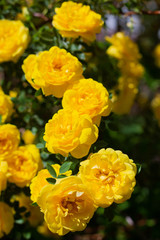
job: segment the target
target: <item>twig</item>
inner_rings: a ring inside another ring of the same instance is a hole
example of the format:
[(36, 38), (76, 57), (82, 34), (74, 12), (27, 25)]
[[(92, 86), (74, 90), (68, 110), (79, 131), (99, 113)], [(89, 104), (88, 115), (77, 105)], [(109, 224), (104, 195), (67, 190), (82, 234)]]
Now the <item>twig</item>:
[(32, 16), (37, 17), (43, 19), (44, 21), (48, 21), (50, 19), (48, 18), (44, 15), (41, 13), (36, 12), (32, 14), (34, 15)]
[(137, 14), (139, 15), (141, 14), (148, 15), (160, 15), (160, 10), (152, 11), (147, 10), (149, 11), (145, 11), (141, 10), (143, 11), (139, 12), (130, 11), (124, 14), (124, 16), (138, 15)]

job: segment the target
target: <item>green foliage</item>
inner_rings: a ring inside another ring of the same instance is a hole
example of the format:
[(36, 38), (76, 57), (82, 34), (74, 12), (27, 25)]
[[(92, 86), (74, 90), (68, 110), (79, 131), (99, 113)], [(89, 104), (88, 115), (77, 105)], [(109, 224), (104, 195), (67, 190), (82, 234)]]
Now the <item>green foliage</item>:
[(47, 164), (47, 168), (52, 177), (55, 178), (57, 177), (56, 171), (54, 169), (51, 165)]
[(62, 174), (68, 171), (70, 168), (72, 164), (72, 162), (65, 162), (61, 165), (60, 170), (60, 174)]
[(52, 178), (46, 178), (47, 181), (51, 184), (55, 184), (56, 183), (56, 179)]

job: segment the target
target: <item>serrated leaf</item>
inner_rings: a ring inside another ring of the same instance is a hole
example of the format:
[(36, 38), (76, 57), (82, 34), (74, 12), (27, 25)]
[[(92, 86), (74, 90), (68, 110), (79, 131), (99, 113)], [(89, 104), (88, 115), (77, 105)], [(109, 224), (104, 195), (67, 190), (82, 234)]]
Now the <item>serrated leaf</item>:
[(60, 174), (64, 173), (69, 170), (72, 164), (72, 162), (65, 162), (65, 164), (64, 162), (60, 168), (60, 172), (59, 170)]
[(50, 164), (47, 164), (47, 168), (52, 177), (55, 178), (57, 177), (56, 171), (54, 169)]
[(47, 181), (51, 184), (55, 184), (56, 180), (57, 179), (51, 178), (46, 178)]

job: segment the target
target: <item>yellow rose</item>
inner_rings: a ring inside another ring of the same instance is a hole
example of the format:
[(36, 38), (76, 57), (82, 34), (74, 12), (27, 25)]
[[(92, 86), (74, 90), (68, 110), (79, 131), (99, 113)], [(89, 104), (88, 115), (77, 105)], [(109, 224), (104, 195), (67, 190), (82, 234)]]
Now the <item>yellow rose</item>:
[[(18, 201), (19, 203), (19, 207), (25, 207), (26, 209), (25, 211), (21, 213), (21, 215), (25, 221), (27, 219), (29, 222), (31, 226), (35, 227), (41, 223), (42, 223), (43, 219), (43, 215), (40, 211), (39, 207), (37, 206), (32, 206), (32, 202), (30, 198), (31, 197), (26, 196), (22, 191), (21, 193), (17, 195), (13, 195), (11, 201), (11, 202)], [(24, 215), (28, 212), (30, 212), (30, 216), (28, 217), (27, 217)]]
[(34, 89), (38, 90), (40, 87), (34, 83), (35, 73), (36, 75), (37, 69), (37, 56), (33, 54), (30, 54), (24, 61), (22, 66), (23, 72), (24, 70), (26, 80), (27, 80)]
[(151, 106), (154, 113), (156, 119), (157, 119), (159, 125), (160, 127), (160, 94), (157, 94), (153, 99), (151, 103)]
[(42, 162), (40, 156), (39, 150), (35, 147), (37, 146), (31, 144), (31, 145), (22, 146), (20, 147), (16, 150), (7, 158), (8, 166), (9, 177), (8, 178), (9, 181), (14, 183), (18, 186), (21, 187), (28, 186), (32, 179), (36, 174), (38, 170), (42, 167)]
[(7, 162), (3, 161), (1, 161), (0, 164), (0, 194), (1, 196), (1, 191), (5, 190), (7, 186), (7, 174), (8, 166)]
[(62, 105), (64, 109), (68, 110), (70, 109), (78, 111), (80, 115), (87, 114), (91, 117), (93, 122), (98, 125), (99, 125), (101, 120), (101, 116), (107, 116), (110, 114), (111, 110), (111, 103), (107, 89), (100, 83), (91, 79), (81, 79), (75, 83), (72, 87), (65, 92), (62, 102)]
[(121, 203), (125, 201), (130, 198), (135, 186), (136, 182), (135, 178), (136, 172), (136, 166), (133, 162), (133, 160), (129, 159), (127, 155), (122, 153), (121, 151), (115, 151), (110, 148), (106, 149), (102, 149), (96, 153), (89, 156), (89, 158), (81, 163), (78, 176), (82, 179), (82, 181), (90, 192), (95, 201), (96, 205), (102, 207), (107, 207), (114, 202)]
[(153, 53), (155, 58), (155, 62), (158, 68), (159, 67), (160, 69), (160, 44), (158, 44), (155, 48)]
[(135, 61), (127, 61), (129, 62), (124, 61), (120, 61), (118, 65), (119, 69), (120, 67), (121, 73), (122, 75), (126, 77), (134, 78), (138, 85), (138, 81), (136, 81), (137, 78), (137, 80), (143, 76), (144, 72), (144, 68), (139, 62)]
[[(43, 187), (49, 184), (47, 180), (46, 179), (46, 178), (50, 178), (52, 177), (47, 169), (42, 169), (42, 170), (38, 172), (37, 176), (33, 178), (30, 186), (31, 194), (31, 199), (33, 202), (37, 202), (37, 200)], [(54, 169), (58, 177), (59, 174), (60, 166), (59, 164), (53, 164), (52, 166)], [(72, 171), (70, 170), (64, 173), (63, 174), (63, 175), (70, 176), (72, 173)]]
[(92, 122), (91, 118), (87, 115), (79, 115), (78, 111), (70, 110), (66, 110), (62, 109), (64, 110), (59, 110), (58, 113), (54, 114), (53, 118), (46, 124), (45, 128), (45, 132), (44, 139), (46, 142), (46, 146), (49, 151), (55, 154), (59, 153), (60, 154), (64, 156), (68, 156), (69, 152), (73, 157), (77, 158), (81, 158), (87, 155), (92, 144), (97, 140), (98, 136), (98, 128)]
[(111, 37), (106, 37), (106, 39), (109, 43), (113, 44), (107, 49), (107, 54), (120, 60), (121, 59), (125, 60), (126, 62), (129, 61), (135, 61), (141, 58), (141, 56), (138, 49), (137, 45), (127, 36), (122, 32), (118, 32)]
[(1, 121), (3, 124), (6, 121), (8, 121), (14, 110), (13, 109), (13, 104), (8, 95), (4, 94), (3, 90), (0, 87), (0, 114), (2, 118)]
[(68, 87), (71, 84), (76, 80), (80, 79), (82, 76), (83, 71), (81, 63), (79, 62), (77, 58), (73, 56), (65, 50), (57, 47), (53, 47), (48, 51), (44, 51), (40, 53), (38, 54), (40, 55), (29, 55), (24, 61), (24, 65), (23, 63), (22, 68), (25, 74), (27, 81), (36, 89), (37, 89), (41, 88), (45, 96), (51, 95), (53, 95), (56, 97), (61, 98)]
[(111, 93), (113, 93), (112, 98), (113, 106), (112, 111), (117, 114), (122, 115), (120, 114), (125, 114), (129, 113), (134, 102), (136, 96), (138, 92), (137, 83), (136, 79), (128, 78), (121, 77), (120, 79), (119, 77), (119, 84), (117, 88), (116, 89), (120, 91), (117, 93), (116, 94), (116, 90)]
[(25, 131), (22, 135), (22, 139), (23, 139), (25, 144), (30, 144), (34, 143), (36, 136), (37, 135), (33, 134), (30, 130), (25, 130)]
[(20, 21), (16, 21), (3, 19), (1, 20), (0, 21), (0, 63), (3, 62), (10, 61), (17, 62), (17, 61), (23, 53), (27, 47), (30, 39), (29, 35), (29, 31), (27, 27), (25, 27), (23, 23)]
[(14, 224), (14, 220), (12, 210), (6, 203), (2, 202), (0, 202), (0, 238), (1, 238), (5, 235), (9, 234), (12, 229)]
[(85, 40), (90, 42), (95, 40), (96, 36), (97, 35), (95, 34), (100, 32), (103, 24), (103, 22), (101, 19), (101, 15), (96, 13), (90, 9), (90, 6), (82, 5), (81, 3), (77, 3), (70, 1), (62, 3), (62, 4), (60, 8), (56, 8), (55, 11), (56, 13), (53, 18), (53, 22), (52, 23), (55, 28), (58, 29), (62, 37), (69, 37), (76, 38), (81, 37)]
[(130, 110), (134, 102), (136, 95), (138, 92), (138, 88), (139, 80), (142, 76), (144, 72), (144, 69), (142, 65), (138, 62), (141, 57), (138, 47), (129, 37), (124, 35), (124, 33), (120, 32), (119, 32), (110, 37), (106, 37), (106, 40), (110, 42), (112, 44), (107, 50), (107, 54), (118, 59), (119, 60), (118, 65), (122, 75), (118, 80), (118, 84), (117, 85), (113, 91), (113, 95), (112, 99), (113, 105), (113, 112), (117, 113), (118, 114), (124, 114), (129, 113)]
[(82, 183), (81, 179), (76, 176), (71, 176), (63, 179), (58, 183), (54, 185), (49, 184), (43, 188), (37, 202), (41, 209), (44, 214), (44, 218), (51, 232), (56, 233), (60, 235), (64, 235), (70, 231), (74, 232), (77, 231), (81, 231), (85, 229), (86, 225), (92, 217), (96, 208), (92, 199), (84, 184)]
[(10, 124), (0, 125), (0, 156), (0, 161), (5, 159), (8, 156), (15, 150), (16, 150), (19, 144), (20, 140), (20, 134), (16, 126)]

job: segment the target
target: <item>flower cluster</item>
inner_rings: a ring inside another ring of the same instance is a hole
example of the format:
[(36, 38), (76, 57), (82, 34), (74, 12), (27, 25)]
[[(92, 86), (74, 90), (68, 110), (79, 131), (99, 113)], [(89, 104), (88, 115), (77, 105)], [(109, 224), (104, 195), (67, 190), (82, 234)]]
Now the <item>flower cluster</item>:
[[(0, 196), (2, 191), (4, 191), (7, 187), (7, 180), (10, 182), (15, 184), (19, 187), (24, 187), (29, 185), (31, 180), (42, 167), (42, 163), (39, 151), (35, 145), (31, 144), (26, 145), (22, 146), (19, 146), (20, 142), (20, 133), (16, 126), (11, 124), (4, 124), (0, 126)], [(14, 210), (5, 203), (0, 201), (0, 217), (1, 221), (0, 228), (0, 238), (9, 233), (13, 227), (14, 223)], [(27, 210), (27, 212), (32, 212), (28, 220), (31, 226), (35, 226), (41, 222), (42, 222), (43, 216), (40, 212), (38, 207), (36, 208), (30, 206), (31, 202), (30, 198), (21, 193), (22, 194), (12, 197), (11, 201), (19, 201), (19, 207), (25, 207)], [(11, 104), (10, 108), (13, 107), (12, 101), (11, 103), (9, 96), (5, 95), (1, 89), (1, 95), (8, 101), (8, 105)], [(2, 122), (4, 117), (6, 115), (2, 115)], [(25, 212), (23, 216), (25, 220)], [(11, 108), (10, 113), (11, 115), (12, 109)], [(6, 113), (7, 116), (7, 110)]]
[(53, 18), (53, 22), (52, 23), (55, 28), (59, 30), (60, 34), (64, 37), (70, 38), (74, 38), (83, 37), (81, 38), (88, 42), (94, 41), (96, 37), (96, 33), (100, 33), (103, 23), (101, 19), (101, 15), (96, 13), (90, 9), (90, 6), (84, 5), (70, 1), (63, 3), (60, 8), (56, 8), (55, 11), (56, 13)]
[(97, 82), (92, 79), (80, 79), (70, 86), (70, 87), (65, 93), (62, 101), (63, 109), (58, 111), (49, 122), (45, 125), (45, 132), (44, 139), (46, 142), (46, 146), (50, 152), (55, 153), (53, 154), (59, 153), (64, 156), (68, 156), (69, 152), (74, 158), (81, 158), (87, 155), (89, 151), (92, 144), (97, 140), (98, 136), (98, 129), (96, 125), (100, 125), (101, 116), (108, 116), (111, 111), (111, 103), (108, 92), (102, 84)]
[[(71, 171), (66, 172), (62, 171), (63, 165), (61, 167), (57, 165), (52, 165), (52, 172), (49, 173), (46, 169), (40, 171), (36, 177), (34, 177), (30, 186), (31, 190), (31, 199), (39, 205), (44, 214), (44, 218), (50, 231), (60, 235), (64, 235), (70, 231), (82, 231), (86, 226), (86, 225), (92, 217), (97, 207), (108, 207), (114, 202), (121, 203), (129, 199), (136, 183), (135, 179), (136, 171), (136, 166), (128, 156), (120, 151), (115, 151), (110, 148), (106, 149), (102, 149), (97, 153), (90, 155), (87, 160), (81, 162), (81, 165), (77, 176), (70, 176)], [(56, 179), (56, 183), (54, 186), (46, 181), (52, 177), (53, 168), (55, 170), (54, 177)], [(66, 177), (61, 179), (60, 176)]]
[[(36, 174), (39, 169), (41, 169), (42, 165), (42, 164), (39, 151), (35, 145), (31, 144), (23, 146), (19, 146), (20, 140), (20, 135), (19, 131), (15, 125), (7, 124), (5, 124), (0, 126), (0, 143), (1, 141), (0, 150), (0, 161), (1, 165), (0, 172), (1, 170), (1, 175), (5, 182), (5, 177), (8, 178), (8, 181), (14, 183), (19, 187), (23, 187), (29, 184), (31, 180)], [(4, 183), (2, 191), (3, 189), (4, 191), (4, 186), (7, 186)]]
[[(53, 233), (57, 233), (62, 236), (70, 231), (79, 231), (85, 228), (87, 223), (93, 215), (96, 207), (92, 198), (89, 192), (79, 177), (75, 176), (70, 176), (72, 172), (68, 171), (63, 173), (63, 176), (68, 176), (63, 179), (57, 179), (57, 183), (54, 185), (48, 184), (45, 177), (52, 177), (47, 170), (41, 170), (37, 176), (32, 180), (32, 184), (30, 185), (31, 191), (31, 199), (37, 202), (40, 207), (42, 212), (44, 213), (44, 217), (48, 227)], [(56, 165), (52, 165), (56, 172), (56, 176), (59, 176), (60, 170), (60, 166)], [(35, 187), (38, 186), (38, 189)]]
[(11, 20), (2, 19), (1, 21), (0, 19), (0, 63), (4, 62), (9, 61), (17, 62), (20, 57), (23, 53), (27, 47), (30, 39), (29, 35), (29, 31), (27, 27), (25, 27), (23, 23), (21, 21), (17, 21)]
[[(19, 214), (24, 222), (26, 218), (32, 227), (36, 227), (43, 222), (43, 214), (45, 221), (42, 226), (55, 234), (62, 235), (72, 232), (84, 230), (98, 207), (108, 208), (112, 203), (122, 203), (131, 197), (136, 182), (135, 177), (137, 169), (135, 163), (125, 154), (118, 150), (116, 151), (110, 148), (102, 149), (95, 153), (90, 153), (95, 151), (96, 147), (92, 145), (97, 141), (102, 117), (108, 117), (112, 110), (119, 114), (128, 112), (134, 100), (137, 91), (138, 81), (143, 73), (143, 68), (139, 61), (141, 57), (137, 46), (127, 37), (122, 33), (118, 33), (110, 38), (106, 38), (112, 45), (108, 48), (107, 53), (118, 60), (118, 66), (121, 71), (122, 75), (118, 80), (118, 84), (113, 91), (112, 101), (110, 100), (109, 93), (102, 83), (89, 78), (85, 79), (84, 67), (74, 53), (70, 47), (66, 47), (70, 40), (67, 40), (67, 45), (63, 44), (64, 49), (50, 45), (51, 49), (28, 55), (21, 66), (27, 81), (36, 91), (36, 95), (42, 93), (46, 96), (52, 96), (48, 99), (62, 98), (61, 104), (53, 109), (54, 114), (45, 125), (45, 130), (43, 134), (37, 132), (37, 136), (45, 141), (45, 148), (43, 143), (33, 144), (37, 137), (30, 130), (18, 129), (21, 125), (6, 124), (13, 112), (13, 104), (9, 97), (17, 97), (13, 90), (8, 97), (0, 87), (0, 116), (2, 125), (0, 125), (0, 195), (7, 187), (7, 180), (10, 189), (15, 184), (19, 192), (11, 195), (8, 202), (10, 206), (14, 206), (14, 211), (5, 203), (0, 201), (0, 238), (9, 233), (13, 226), (13, 218), (16, 208), (20, 210)], [(89, 6), (69, 1), (62, 3), (61, 7), (55, 9), (55, 13), (52, 24), (63, 37), (76, 38), (80, 37), (87, 43), (95, 40), (96, 36), (101, 30), (103, 23), (99, 14), (94, 12)], [(12, 61), (16, 63), (27, 47), (30, 39), (28, 30), (21, 21), (5, 20), (0, 20), (0, 62)], [(49, 159), (53, 163), (61, 162), (61, 165), (44, 163), (47, 168), (43, 168), (41, 157), (45, 155), (50, 156), (50, 152), (56, 155), (56, 161)], [(31, 11), (25, 6), (22, 13), (16, 17), (23, 19), (26, 9), (29, 20)], [(25, 195), (25, 190), (30, 186), (31, 196)], [(26, 1), (27, 6), (31, 6), (34, 1)], [(42, 145), (43, 151), (41, 156), (38, 147)], [(86, 158), (80, 162), (76, 160), (74, 165), (72, 160)], [(27, 93), (32, 94), (33, 90), (29, 89)], [(19, 104), (19, 99), (15, 102), (15, 106)], [(22, 109), (14, 107), (17, 112)], [(158, 106), (153, 103), (154, 109)], [(42, 95), (38, 97), (41, 102)], [(118, 90), (120, 95), (115, 95)], [(29, 86), (25, 82), (23, 86)], [(20, 99), (23, 105), (23, 98)], [(86, 43), (81, 44), (86, 47)], [(15, 207), (17, 201), (19, 205)], [(42, 101), (45, 102), (45, 96)], [(21, 145), (21, 136), (23, 141)], [(34, 25), (30, 26), (34, 29)]]
[(29, 55), (24, 61), (22, 68), (25, 73), (27, 81), (36, 89), (41, 88), (45, 95), (53, 95), (57, 97), (63, 97), (62, 102), (63, 109), (58, 111), (46, 125), (44, 139), (46, 142), (46, 146), (50, 152), (56, 154), (58, 153), (64, 156), (68, 156), (69, 152), (74, 158), (80, 158), (87, 155), (91, 146), (98, 138), (98, 129), (96, 125), (99, 125), (102, 116), (108, 116), (111, 111), (111, 102), (109, 98), (109, 94), (106, 88), (102, 84), (97, 82), (92, 79), (84, 79), (82, 75), (83, 71), (82, 66), (76, 57), (73, 56), (65, 50), (57, 47), (53, 47), (48, 51), (44, 51), (37, 55)]
[(121, 72), (122, 76), (118, 79), (118, 83), (114, 90), (113, 91), (113, 99), (112, 97), (113, 105), (113, 112), (117, 113), (118, 114), (125, 114), (129, 112), (133, 104), (136, 95), (138, 91), (138, 86), (139, 80), (142, 76), (144, 71), (143, 66), (139, 63), (139, 59), (141, 58), (137, 45), (127, 36), (125, 36), (123, 32), (119, 32), (110, 37), (106, 37), (106, 39), (111, 45), (107, 50), (107, 54), (117, 59), (118, 61), (118, 66)]

